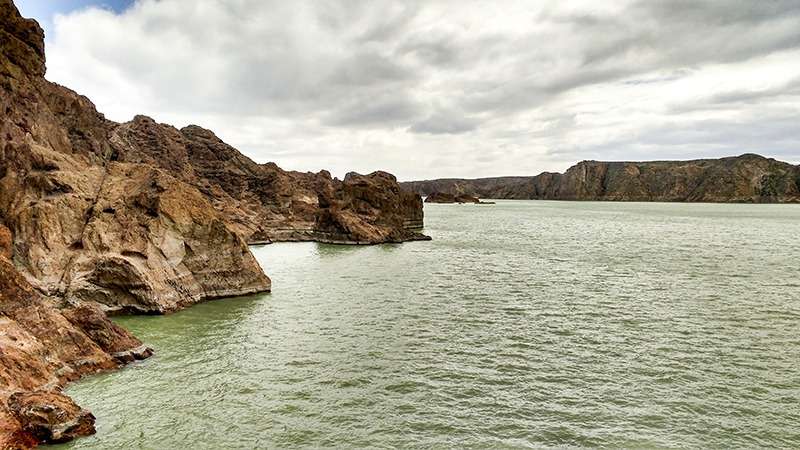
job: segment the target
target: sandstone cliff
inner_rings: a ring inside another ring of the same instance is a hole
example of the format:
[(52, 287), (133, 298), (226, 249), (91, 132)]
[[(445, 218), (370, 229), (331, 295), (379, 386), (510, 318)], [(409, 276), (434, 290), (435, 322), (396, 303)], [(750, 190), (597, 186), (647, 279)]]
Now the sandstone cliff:
[(271, 283), (247, 248), (248, 243), (282, 240), (310, 240), (351, 244), (393, 242), (421, 239), (422, 203), (420, 196), (403, 191), (392, 175), (381, 172), (366, 175), (350, 174), (340, 181), (323, 172), (316, 174), (283, 171), (274, 164), (257, 164), (200, 127), (192, 126), (179, 130), (141, 116), (123, 125), (107, 120), (86, 97), (46, 80), (43, 32), (35, 21), (22, 18), (11, 0), (0, 0), (0, 165), (0, 417), (0, 448), (25, 448), (41, 442), (54, 442), (93, 432), (93, 417), (58, 391), (62, 385), (87, 373), (112, 369), (124, 363), (149, 356), (151, 350), (105, 317), (107, 312), (167, 313), (206, 299), (268, 291)]
[(511, 199), (695, 202), (800, 203), (800, 167), (751, 154), (736, 157), (687, 161), (619, 162), (584, 161), (570, 168), (564, 174), (545, 173), (532, 177), (505, 177), (469, 180), (461, 179), (446, 179), (401, 183), (405, 189), (425, 195), (435, 191), (453, 194), (467, 194), (484, 198)]
[(105, 309), (150, 312), (168, 312), (204, 299), (269, 290), (270, 285), (242, 238), (201, 192), (157, 166), (116, 161), (112, 133), (116, 126), (97, 112), (89, 100), (42, 78), (45, 70), (41, 28), (33, 21), (21, 19), (10, 0), (1, 0), (0, 9), (3, 15), (0, 66), (0, 107), (5, 113), (0, 122), (0, 218), (13, 233), (14, 263), (41, 293), (71, 302), (90, 301), (104, 305)]
[(113, 369), (128, 362), (150, 356), (151, 350), (130, 334), (110, 321), (102, 311), (90, 304), (60, 306), (39, 294), (11, 264), (11, 234), (0, 224), (0, 448), (25, 448), (43, 442), (58, 442), (94, 432), (94, 417), (60, 393), (60, 389), (66, 382), (74, 380), (85, 374)]
[(140, 115), (124, 125), (105, 120), (88, 99), (44, 79), (45, 65), (42, 31), (35, 22), (21, 19), (10, 0), (0, 0), (3, 39), (0, 60), (0, 107), (6, 112), (0, 123), (0, 217), (14, 234), (14, 263), (42, 293), (70, 301), (96, 301), (109, 310), (168, 312), (205, 299), (267, 291), (271, 285), (247, 248), (247, 244), (283, 240), (310, 240), (335, 243), (366, 244), (427, 239), (417, 231), (422, 225), (422, 201), (418, 195), (401, 190), (394, 177), (381, 171), (368, 175), (349, 174), (341, 181), (325, 173), (286, 172), (274, 164), (257, 164), (206, 130), (193, 125), (180, 130)]
[(393, 175), (381, 171), (368, 175), (348, 174), (343, 181), (332, 177), (328, 172), (308, 173), (285, 171), (274, 164), (257, 164), (207, 130), (197, 126), (189, 126), (179, 130), (168, 125), (160, 124), (145, 116), (137, 116), (133, 121), (113, 127), (110, 138), (114, 160), (158, 166), (201, 191), (229, 221), (229, 225), (251, 243), (275, 241), (298, 241), (309, 240), (334, 243), (368, 244), (428, 239), (416, 231), (422, 228), (422, 202), (420, 196), (401, 190)]

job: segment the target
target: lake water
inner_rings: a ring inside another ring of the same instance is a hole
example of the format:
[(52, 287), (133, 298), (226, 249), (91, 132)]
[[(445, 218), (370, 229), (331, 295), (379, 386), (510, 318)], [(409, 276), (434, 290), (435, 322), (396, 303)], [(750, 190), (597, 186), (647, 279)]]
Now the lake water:
[(68, 393), (97, 416), (98, 435), (68, 444), (69, 448), (207, 449), (297, 447), (671, 447), (800, 447), (800, 206), (503, 201), (495, 205), (426, 205), (426, 231), (434, 241), (369, 247), (346, 247), (307, 243), (254, 247), (255, 255), (274, 282), (272, 294), (206, 303), (167, 317), (124, 317), (118, 321), (157, 350), (156, 356), (118, 372), (89, 378), (68, 388)]

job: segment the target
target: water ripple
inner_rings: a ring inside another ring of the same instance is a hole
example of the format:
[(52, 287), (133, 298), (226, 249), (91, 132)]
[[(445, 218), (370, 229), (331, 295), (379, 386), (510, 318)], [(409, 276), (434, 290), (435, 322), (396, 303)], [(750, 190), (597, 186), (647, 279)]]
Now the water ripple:
[(539, 202), (501, 202), (490, 208), (426, 205), (426, 231), (436, 239), (430, 243), (355, 248), (310, 244), (278, 244), (253, 250), (275, 283), (273, 294), (208, 303), (171, 316), (119, 319), (158, 351), (156, 357), (120, 372), (88, 379), (68, 391), (98, 416), (99, 434), (70, 444), (73, 448), (184, 448), (367, 447), (371, 448), (678, 447), (800, 447), (800, 284), (798, 207), (765, 205), (691, 205)]

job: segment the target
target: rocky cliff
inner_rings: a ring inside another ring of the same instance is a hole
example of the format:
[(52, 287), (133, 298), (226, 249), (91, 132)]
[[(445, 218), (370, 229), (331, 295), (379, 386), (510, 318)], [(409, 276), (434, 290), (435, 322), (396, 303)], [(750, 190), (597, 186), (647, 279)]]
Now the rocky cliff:
[(150, 356), (151, 350), (130, 334), (110, 321), (100, 309), (90, 304), (63, 304), (44, 297), (18, 272), (9, 259), (12, 252), (11, 233), (0, 224), (0, 448), (26, 448), (40, 443), (59, 442), (94, 432), (94, 417), (59, 391), (64, 384), (86, 374), (114, 369), (123, 364)]
[(401, 183), (405, 189), (425, 195), (435, 191), (459, 195), (466, 194), (484, 198), (511, 199), (691, 202), (800, 203), (800, 167), (752, 154), (746, 154), (736, 157), (687, 161), (613, 162), (583, 161), (563, 173), (545, 173), (532, 177), (504, 177), (469, 180), (463, 179), (446, 179)]
[(0, 123), (0, 219), (13, 233), (13, 263), (42, 294), (72, 302), (94, 301), (108, 310), (168, 312), (208, 298), (265, 291), (271, 286), (241, 237), (206, 195), (158, 165), (119, 161), (113, 132), (119, 126), (100, 115), (88, 99), (44, 79), (45, 65), (41, 30), (36, 22), (22, 19), (9, 0), (0, 0), (2, 40), (0, 44), (0, 108), (5, 112)]
[(422, 228), (422, 200), (418, 195), (402, 190), (394, 177), (384, 171), (363, 175), (349, 173), (344, 180), (333, 179), (327, 171), (312, 173), (285, 171), (273, 163), (257, 164), (207, 130), (197, 126), (189, 126), (179, 130), (168, 125), (160, 124), (145, 116), (138, 116), (130, 122), (114, 126), (110, 132), (111, 158), (116, 161), (145, 164), (162, 168), (180, 180), (197, 188), (228, 220), (228, 224), (250, 243), (277, 241), (313, 241), (350, 244), (369, 244), (428, 239), (417, 231)]
[(268, 290), (271, 284), (247, 249), (247, 243), (306, 240), (352, 244), (368, 244), (427, 239), (418, 232), (422, 224), (422, 202), (420, 196), (402, 190), (392, 175), (380, 171), (369, 175), (348, 174), (343, 181), (324, 173), (286, 172), (274, 164), (257, 164), (210, 132), (194, 125), (179, 130), (140, 115), (123, 125), (105, 119), (86, 98), (44, 79), (45, 65), (42, 31), (35, 22), (21, 19), (10, 0), (1, 0), (3, 37), (0, 64), (0, 106), (5, 113), (0, 124), (0, 218), (14, 233), (14, 263), (41, 292), (73, 301), (95, 301), (114, 311), (168, 312), (208, 298), (245, 294)]
[(86, 97), (46, 80), (43, 32), (35, 21), (22, 18), (11, 0), (0, 0), (0, 165), (0, 411), (0, 448), (23, 448), (41, 442), (53, 442), (92, 432), (93, 417), (59, 393), (59, 387), (83, 374), (116, 368), (120, 364), (151, 354), (142, 343), (107, 319), (106, 312), (167, 313), (207, 299), (268, 291), (271, 283), (247, 248), (248, 243), (282, 240), (310, 240), (351, 244), (393, 242), (421, 239), (422, 203), (420, 196), (402, 190), (392, 175), (381, 172), (366, 175), (350, 174), (341, 181), (325, 173), (286, 172), (273, 164), (256, 164), (207, 130), (192, 125), (180, 130), (140, 115), (124, 125), (107, 120)]

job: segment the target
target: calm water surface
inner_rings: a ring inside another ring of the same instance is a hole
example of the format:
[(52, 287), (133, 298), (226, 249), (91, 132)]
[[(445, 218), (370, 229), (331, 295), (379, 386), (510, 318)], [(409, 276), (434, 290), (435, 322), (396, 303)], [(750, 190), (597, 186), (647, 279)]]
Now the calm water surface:
[(572, 203), (519, 201), (488, 206), (426, 205), (426, 231), (435, 241), (359, 248), (313, 244), (277, 244), (253, 249), (274, 284), (273, 294), (206, 303), (167, 317), (128, 317), (118, 320), (157, 350), (156, 357), (116, 373), (94, 377), (70, 387), (68, 392), (98, 417), (98, 435), (69, 444), (71, 448), (201, 449), (299, 447), (717, 447), (800, 447), (800, 207), (759, 205)]

